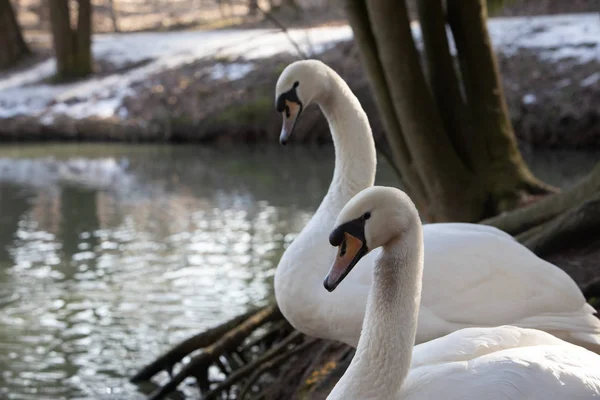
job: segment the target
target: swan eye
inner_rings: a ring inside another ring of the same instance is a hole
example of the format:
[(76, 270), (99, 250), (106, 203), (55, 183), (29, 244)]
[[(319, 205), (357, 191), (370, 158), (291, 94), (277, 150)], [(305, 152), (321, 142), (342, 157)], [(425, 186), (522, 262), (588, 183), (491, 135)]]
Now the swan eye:
[(368, 220), (371, 216), (371, 213), (369, 212), (365, 212), (367, 213), (364, 213), (362, 217), (364, 220)]
[(299, 82), (297, 81), (295, 81), (293, 85), (293, 88), (295, 88), (299, 86)]

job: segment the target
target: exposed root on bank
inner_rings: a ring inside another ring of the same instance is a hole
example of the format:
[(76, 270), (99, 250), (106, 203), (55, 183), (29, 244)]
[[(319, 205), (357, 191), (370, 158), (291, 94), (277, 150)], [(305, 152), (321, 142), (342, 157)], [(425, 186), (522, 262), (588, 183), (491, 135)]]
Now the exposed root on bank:
[[(230, 374), (224, 381), (211, 390), (205, 395), (205, 399), (213, 399), (219, 394), (230, 389), (235, 384), (245, 378), (251, 377), (246, 383), (247, 386), (255, 381), (254, 375), (274, 359), (281, 357), (288, 357), (290, 352), (286, 351), (292, 346), (302, 342), (303, 338), (301, 332), (294, 331), (284, 339), (259, 358), (248, 363), (246, 365)], [(294, 347), (291, 351), (296, 351), (307, 343), (306, 342), (299, 346)], [(242, 389), (242, 393), (246, 390)]]
[(585, 285), (582, 289), (584, 295), (587, 300), (596, 310), (600, 310), (600, 276)]
[[(212, 399), (229, 398), (233, 395), (238, 399), (251, 399), (270, 398), (274, 392), (283, 393), (289, 389), (291, 383), (285, 378), (308, 375), (307, 368), (313, 365), (304, 365), (306, 360), (312, 361), (320, 358), (317, 350), (324, 348), (344, 346), (308, 337), (293, 329), (284, 318), (276, 305), (272, 304), (236, 317), (220, 325), (185, 340), (142, 369), (131, 378), (132, 382), (140, 383), (151, 379), (160, 372), (165, 371), (170, 375), (169, 381), (154, 391), (148, 398), (153, 400), (166, 399), (188, 377), (194, 377), (204, 400)], [(220, 377), (216, 378), (211, 369), (220, 371)], [(180, 364), (177, 372), (173, 374), (173, 369)], [(191, 355), (189, 362), (183, 360)], [(314, 355), (307, 358), (308, 353)]]
[(513, 235), (517, 235), (531, 229), (552, 219), (571, 208), (577, 206), (596, 193), (600, 192), (600, 163), (598, 163), (591, 172), (571, 189), (552, 195), (546, 197), (528, 206), (481, 221), (480, 223), (493, 226), (505, 231)]
[[(266, 362), (261, 359), (255, 364), (261, 365), (249, 378), (240, 392), (239, 397), (240, 399), (244, 399), (247, 395), (251, 394), (251, 389), (258, 379), (265, 373), (281, 365), (289, 360), (289, 358), (306, 350), (317, 343), (319, 339), (311, 338), (307, 338), (303, 343), (286, 352), (279, 352), (279, 355)], [(292, 335), (297, 334), (302, 335), (295, 331)]]
[(595, 196), (551, 220), (522, 234), (523, 244), (540, 256), (544, 256), (553, 251), (557, 251), (576, 243), (584, 241), (589, 237), (600, 233), (600, 191)]
[(171, 377), (173, 367), (186, 356), (191, 353), (202, 348), (206, 347), (215, 342), (227, 332), (235, 328), (256, 312), (252, 310), (244, 314), (238, 316), (218, 326), (198, 334), (183, 341), (148, 365), (144, 367), (129, 380), (134, 383), (148, 380), (158, 373), (164, 370), (168, 372)]
[[(230, 374), (248, 364), (246, 360), (250, 359), (255, 351), (264, 352), (264, 348), (269, 346), (274, 334), (272, 330), (261, 336), (262, 340), (266, 342), (263, 347), (259, 341), (245, 352), (240, 349), (241, 344), (253, 334), (259, 328), (273, 321), (282, 320), (282, 316), (276, 305), (270, 305), (253, 312), (249, 312), (233, 319), (221, 325), (186, 340), (144, 368), (132, 378), (132, 382), (138, 382), (149, 379), (163, 369), (171, 375), (169, 382), (151, 394), (149, 399), (162, 399), (175, 390), (180, 383), (189, 376), (195, 377), (202, 392), (210, 391), (211, 383), (209, 373), (209, 368), (214, 365), (224, 374)], [(173, 366), (195, 350), (200, 350), (199, 354), (192, 357), (176, 374), (172, 375)], [(284, 335), (291, 331), (289, 324), (278, 324), (279, 332)]]

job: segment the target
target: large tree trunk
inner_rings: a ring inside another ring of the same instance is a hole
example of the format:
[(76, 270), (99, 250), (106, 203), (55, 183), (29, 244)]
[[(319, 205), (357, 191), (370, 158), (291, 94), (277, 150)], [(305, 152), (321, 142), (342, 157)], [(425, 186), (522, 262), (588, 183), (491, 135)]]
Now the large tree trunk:
[(399, 121), (396, 115), (384, 75), (384, 71), (377, 51), (375, 38), (372, 32), (365, 2), (361, 1), (346, 1), (346, 9), (349, 20), (353, 28), (355, 41), (360, 45), (363, 64), (366, 68), (377, 105), (386, 129), (386, 136), (391, 148), (394, 158), (394, 164), (401, 173), (403, 182), (415, 202), (421, 210), (427, 210), (427, 197), (424, 186), (417, 172), (416, 167), (402, 133)]
[(522, 193), (540, 194), (548, 192), (550, 188), (535, 178), (526, 165), (518, 148), (505, 99), (497, 61), (493, 50), (486, 23), (487, 17), (486, 0), (475, 0), (469, 1), (447, 0), (449, 20), (457, 48), (461, 71), (468, 103), (475, 126), (475, 130), (469, 133), (468, 140), (475, 150), (469, 154), (474, 155), (471, 161), (480, 177), (480, 181), (487, 183), (494, 208), (501, 211), (514, 208)]
[(281, 7), (280, 7), (289, 17), (296, 18), (296, 19), (300, 18), (302, 9), (296, 0), (282, 0), (281, 3)]
[(90, 75), (92, 71), (91, 34), (92, 36), (92, 11), (91, 0), (78, 0), (79, 7), (78, 14), (77, 26), (74, 30), (75, 41), (76, 45), (75, 46), (77, 53), (77, 62), (76, 69), (80, 76)]
[(12, 6), (10, 0), (0, 0), (0, 68), (6, 68), (12, 66), (23, 57), (31, 53), (24, 40)]
[[(390, 145), (394, 148), (394, 154), (398, 156), (408, 151), (414, 161), (407, 170), (401, 166), (406, 163), (398, 157), (397, 162), (408, 187), (412, 168), (416, 172), (419, 182), (414, 185), (424, 187), (425, 207), (420, 208), (428, 220), (475, 220), (482, 212), (483, 201), (478, 198), (479, 194), (470, 179), (469, 171), (454, 151), (447, 151), (454, 147), (445, 132), (441, 118), (434, 101), (427, 87), (419, 61), (419, 57), (412, 38), (405, 4), (401, 1), (367, 1), (366, 8), (368, 14), (363, 13), (359, 14), (362, 2), (358, 0), (348, 0), (348, 9), (352, 26), (355, 31), (365, 31), (365, 19), (368, 15), (370, 27), (376, 46), (364, 46), (358, 41), (364, 59), (373, 58), (372, 53), (375, 47), (380, 63), (381, 71), (370, 71), (369, 76), (380, 75), (382, 70), (384, 76), (379, 78), (386, 82), (372, 85), (382, 88), (376, 92), (388, 91), (388, 97), (377, 92), (378, 104), (391, 101), (391, 106), (401, 129), (397, 131), (388, 130), (396, 123), (388, 116), (386, 126)], [(372, 70), (374, 62), (366, 62), (368, 68)], [(363, 26), (357, 26), (356, 21), (363, 21)]]
[(258, 13), (258, 0), (249, 0), (248, 9), (248, 16), (256, 16)]
[(474, 146), (469, 145), (468, 139), (473, 133), (473, 122), (469, 114), (465, 100), (462, 95), (459, 81), (452, 57), (450, 53), (446, 29), (444, 11), (442, 7), (442, 0), (430, 0), (428, 1), (417, 1), (417, 7), (425, 51), (427, 71), (430, 85), (446, 131), (459, 157), (465, 161), (465, 165), (473, 172), (474, 167), (471, 162), (477, 150)]
[(460, 56), (460, 70), (465, 82), (464, 88), (449, 51), (441, 0), (419, 1), (419, 6), (430, 86), (428, 88), (411, 32), (405, 3), (401, 1), (346, 0), (347, 12), (385, 124), (388, 140), (408, 191), (415, 199), (421, 211), (429, 221), (455, 220), (476, 221), (513, 207), (528, 194), (546, 193), (551, 190), (530, 173), (519, 152), (508, 116), (496, 63), (491, 47), (485, 23), (485, 5), (479, 0), (459, 4), (458, 0), (448, 0), (456, 10), (460, 9), (462, 18), (455, 21), (454, 25), (466, 34), (456, 39)]
[(77, 79), (91, 74), (92, 70), (91, 37), (91, 5), (90, 0), (77, 0), (78, 7), (77, 26), (72, 28), (68, 0), (49, 0), (51, 24), (57, 67), (57, 79), (62, 80)]

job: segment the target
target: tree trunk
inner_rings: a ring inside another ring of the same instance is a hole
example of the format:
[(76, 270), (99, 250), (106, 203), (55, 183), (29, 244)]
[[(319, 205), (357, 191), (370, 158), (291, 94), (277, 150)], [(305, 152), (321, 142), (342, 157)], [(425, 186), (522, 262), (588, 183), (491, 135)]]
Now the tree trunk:
[(450, 54), (441, 0), (421, 0), (417, 3), (421, 21), (429, 81), (427, 85), (416, 47), (411, 32), (406, 7), (403, 1), (393, 0), (346, 0), (348, 16), (374, 91), (386, 128), (388, 140), (408, 191), (415, 200), (425, 218), (430, 221), (457, 220), (474, 222), (515, 207), (530, 194), (548, 193), (553, 189), (539, 181), (530, 173), (519, 152), (509, 118), (500, 83), (497, 64), (489, 41), (485, 19), (485, 7), (480, 0), (465, 2), (448, 0), (454, 11), (452, 27), (458, 47), (461, 75), (457, 70)]
[(109, 10), (114, 32), (120, 32), (119, 25), (118, 27), (118, 22), (115, 7), (115, 0), (109, 0), (109, 4), (110, 10)]
[(296, 1), (297, 0), (282, 0), (281, 2), (281, 6), (283, 7), (287, 7), (295, 9), (300, 12), (300, 8)]
[(258, 0), (249, 0), (248, 11), (248, 16), (256, 16), (258, 13)]
[(393, 154), (395, 166), (400, 170), (402, 180), (413, 199), (422, 211), (427, 209), (427, 197), (424, 186), (417, 172), (416, 167), (402, 133), (399, 122), (396, 116), (379, 56), (377, 52), (376, 41), (371, 28), (365, 2), (361, 1), (346, 1), (346, 11), (354, 32), (354, 37), (361, 50), (361, 58), (366, 68), (377, 105), (386, 129), (385, 133)]
[(92, 70), (91, 36), (92, 34), (92, 11), (91, 0), (78, 0), (79, 7), (78, 12), (77, 28), (74, 31), (75, 48), (77, 52), (76, 60), (77, 60), (76, 70), (79, 76), (85, 76), (91, 74)]
[(281, 9), (286, 10), (287, 10), (287, 13), (290, 13), (292, 17), (297, 19), (300, 18), (302, 9), (299, 5), (296, 0), (282, 0), (281, 3)]
[(402, 130), (392, 134), (402, 134), (413, 157), (417, 160), (416, 169), (420, 178), (424, 185), (428, 202), (426, 215), (432, 220), (473, 220), (482, 213), (483, 201), (478, 198), (479, 194), (470, 178), (468, 170), (452, 149), (452, 144), (445, 132), (439, 112), (427, 87), (411, 32), (406, 7), (403, 1), (372, 1), (367, 1), (368, 12), (391, 99)]
[(472, 171), (474, 167), (471, 160), (475, 156), (476, 148), (469, 145), (468, 138), (473, 134), (473, 122), (469, 114), (465, 100), (462, 95), (460, 83), (449, 48), (444, 13), (441, 0), (416, 1), (425, 52), (427, 70), (430, 86), (442, 119), (445, 130), (448, 134), (455, 150), (460, 158), (465, 161), (465, 165)]
[(67, 0), (49, 0), (49, 5), (51, 25), (52, 34), (57, 67), (57, 77), (69, 76), (71, 66), (73, 62), (71, 59), (74, 52), (72, 48), (73, 44), (72, 35), (70, 24), (70, 15)]
[(13, 8), (11, 4), (10, 0), (0, 0), (0, 68), (2, 69), (10, 67), (25, 56), (31, 53), (24, 40)]
[(523, 191), (539, 195), (552, 191), (550, 187), (537, 180), (529, 170), (520, 153), (510, 120), (501, 82), (497, 61), (494, 54), (486, 23), (487, 17), (486, 0), (463, 1), (457, 0), (448, 0), (448, 17), (457, 48), (461, 71), (467, 99), (475, 126), (475, 130), (467, 133), (466, 140), (472, 145), (471, 162), (477, 171), (481, 181), (489, 185), (488, 190), (496, 210), (501, 211), (514, 208), (517, 204)]
[(91, 74), (92, 70), (91, 37), (91, 5), (90, 0), (78, 0), (78, 6), (77, 26), (72, 29), (68, 0), (49, 0), (51, 24), (57, 67), (57, 80), (65, 80), (81, 78)]

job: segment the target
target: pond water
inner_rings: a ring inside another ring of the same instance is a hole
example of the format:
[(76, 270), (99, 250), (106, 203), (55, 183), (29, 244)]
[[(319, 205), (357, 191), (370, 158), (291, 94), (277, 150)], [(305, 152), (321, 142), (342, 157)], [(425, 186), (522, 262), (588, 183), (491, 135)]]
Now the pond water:
[[(281, 253), (309, 219), (327, 190), (333, 169), (333, 149), (300, 147), (208, 148), (198, 146), (110, 145), (58, 145), (0, 147), (0, 397), (15, 399), (130, 399), (145, 398), (140, 390), (126, 381), (136, 370), (180, 340), (272, 298), (272, 278)], [(565, 188), (585, 174), (600, 157), (598, 153), (525, 151), (525, 156), (536, 174), (548, 182)], [(381, 160), (376, 183), (396, 186), (397, 182), (391, 170)]]

